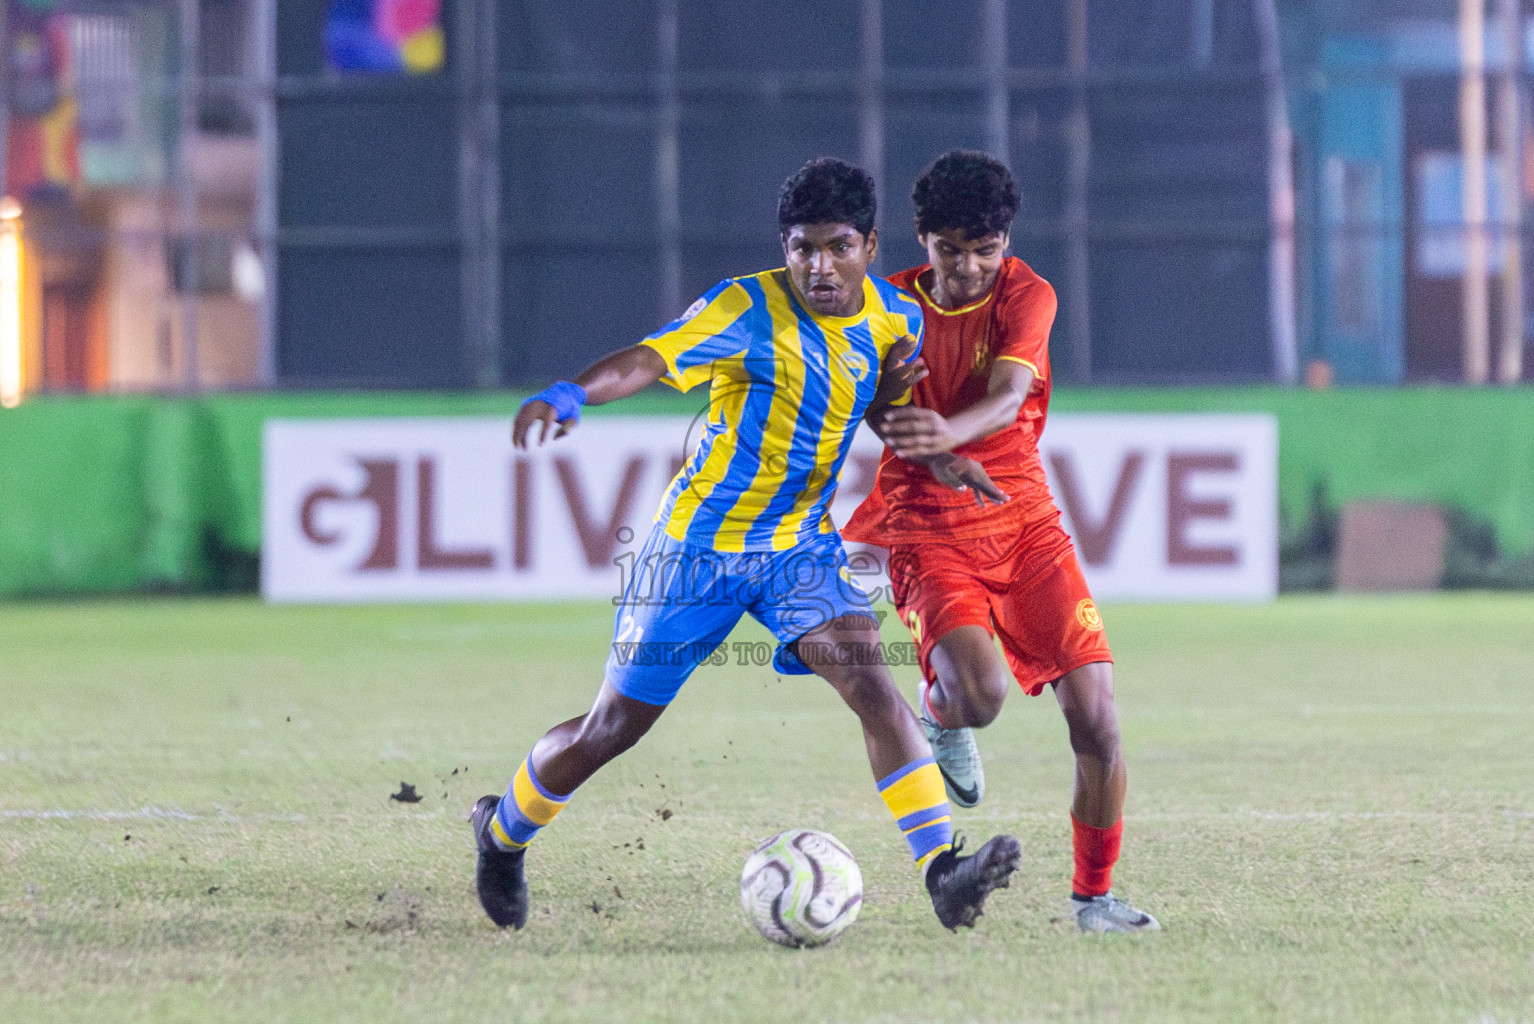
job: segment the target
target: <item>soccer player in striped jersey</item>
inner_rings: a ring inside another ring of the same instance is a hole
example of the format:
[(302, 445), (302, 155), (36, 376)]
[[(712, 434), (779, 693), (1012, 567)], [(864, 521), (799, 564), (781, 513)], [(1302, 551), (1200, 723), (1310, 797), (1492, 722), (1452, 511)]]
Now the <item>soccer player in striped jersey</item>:
[(1008, 168), (987, 154), (961, 150), (942, 155), (920, 176), (913, 189), (918, 234), (930, 263), (893, 275), (892, 282), (918, 295), (927, 325), (922, 359), (929, 373), (914, 386), (911, 404), (887, 411), (874, 408), (869, 421), (888, 445), (872, 492), (842, 531), (848, 539), (887, 547), (896, 608), (917, 642), (921, 668), (920, 715), (953, 802), (971, 808), (982, 798), (985, 777), (972, 731), (997, 717), (1010, 686), (995, 647), (999, 638), (1012, 674), (1030, 696), (1050, 685), (1065, 716), (1076, 761), (1072, 824), (1075, 869), (1070, 910), (1085, 931), (1146, 931), (1160, 928), (1154, 918), (1113, 895), (1110, 875), (1119, 855), (1126, 776), (1114, 699), (1112, 657), (1099, 616), (1048, 488), (1038, 447), (1051, 393), (1047, 341), (1057, 306), (1053, 288), (1021, 260), (1005, 255), (1020, 196)]
[(923, 329), (920, 308), (910, 296), (866, 273), (877, 250), (873, 182), (866, 172), (835, 159), (812, 160), (785, 182), (777, 211), (787, 267), (721, 282), (665, 328), (526, 401), (512, 426), (516, 447), (564, 435), (578, 422), (580, 407), (622, 399), (661, 379), (682, 390), (710, 383), (710, 413), (697, 451), (672, 482), (620, 599), (605, 676), (590, 711), (549, 730), (520, 764), (505, 795), (481, 797), (470, 815), (479, 854), (476, 881), (481, 904), (496, 925), (523, 927), (529, 902), (524, 863), (529, 842), (559, 813), (579, 785), (646, 734), (691, 673), (748, 613), (777, 635), (779, 672), (822, 675), (860, 719), (876, 786), (921, 869), (937, 916), (945, 927), (972, 926), (990, 890), (1007, 884), (1021, 857), (1016, 839), (998, 835), (967, 858), (956, 848), (942, 779), (920, 726), (885, 666), (869, 599), (854, 579), (827, 510), (855, 429), (869, 406), (908, 392)]

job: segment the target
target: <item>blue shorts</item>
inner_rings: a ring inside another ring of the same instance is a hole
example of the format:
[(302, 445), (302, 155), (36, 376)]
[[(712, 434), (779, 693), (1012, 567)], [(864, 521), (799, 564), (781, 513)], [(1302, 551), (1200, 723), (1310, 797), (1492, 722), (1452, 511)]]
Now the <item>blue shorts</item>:
[(677, 542), (657, 523), (632, 566), (625, 570), (624, 592), (618, 601), (612, 649), (605, 669), (605, 681), (622, 695), (653, 705), (668, 705), (695, 668), (707, 661), (722, 663), (724, 652), (717, 650), (743, 615), (748, 612), (779, 640), (772, 665), (782, 674), (812, 674), (788, 645), (843, 615), (873, 616), (870, 599), (851, 573), (839, 533), (824, 534), (781, 552), (726, 553)]

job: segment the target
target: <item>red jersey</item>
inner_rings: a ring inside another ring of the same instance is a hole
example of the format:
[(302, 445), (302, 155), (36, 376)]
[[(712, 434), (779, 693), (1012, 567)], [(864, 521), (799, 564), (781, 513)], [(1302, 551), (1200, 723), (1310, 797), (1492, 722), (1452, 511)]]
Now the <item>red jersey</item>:
[(923, 464), (900, 459), (885, 449), (873, 490), (840, 532), (846, 539), (888, 547), (903, 543), (972, 539), (1006, 531), (1057, 513), (1048, 489), (1038, 445), (1047, 415), (1050, 392), (1048, 337), (1058, 305), (1053, 287), (1018, 258), (1006, 257), (988, 296), (956, 311), (937, 307), (919, 279), (930, 267), (925, 265), (892, 275), (889, 281), (919, 298), (925, 323), (922, 353), (929, 375), (913, 388), (912, 403), (950, 417), (987, 396), (992, 365), (997, 359), (1017, 361), (1033, 371), (1034, 380), (1014, 422), (991, 435), (955, 448), (953, 453), (976, 460), (1011, 500), (1005, 504), (978, 506), (972, 494), (942, 485)]

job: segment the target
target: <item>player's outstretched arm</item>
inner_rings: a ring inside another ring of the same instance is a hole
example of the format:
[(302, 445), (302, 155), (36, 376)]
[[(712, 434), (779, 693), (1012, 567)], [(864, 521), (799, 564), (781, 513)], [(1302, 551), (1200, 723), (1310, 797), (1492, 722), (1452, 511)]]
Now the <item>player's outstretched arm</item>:
[(550, 428), (555, 428), (554, 439), (564, 436), (578, 423), (581, 406), (603, 404), (633, 395), (659, 380), (668, 371), (663, 358), (652, 347), (636, 345), (609, 354), (587, 368), (572, 381), (561, 381), (525, 401), (515, 418), (512, 434), (515, 447), (526, 450), (533, 425), (542, 424), (535, 443), (541, 446), (548, 439)]
[(877, 422), (871, 422), (875, 430), (897, 456), (908, 459), (919, 459), (951, 451), (958, 446), (990, 435), (1013, 423), (1032, 385), (1034, 376), (1031, 368), (1012, 360), (997, 360), (992, 369), (986, 396), (964, 410), (946, 417), (930, 409), (914, 406), (890, 408)]
[(984, 506), (988, 502), (1001, 505), (1011, 498), (994, 483), (978, 461), (948, 453), (943, 453), (918, 460), (924, 462), (939, 482), (958, 491), (969, 491), (975, 498), (977, 505)]
[(919, 344), (914, 336), (907, 334), (898, 339), (887, 352), (881, 369), (875, 396), (865, 411), (864, 418), (878, 433), (877, 425), (885, 412), (906, 395), (912, 387), (926, 377), (928, 373), (924, 362), (919, 358), (912, 359)]

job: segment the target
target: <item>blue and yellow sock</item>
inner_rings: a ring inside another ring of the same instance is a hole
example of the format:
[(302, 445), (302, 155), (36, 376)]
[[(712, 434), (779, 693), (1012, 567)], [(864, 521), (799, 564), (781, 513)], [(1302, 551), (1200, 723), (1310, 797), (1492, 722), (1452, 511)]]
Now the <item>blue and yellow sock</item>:
[(551, 793), (538, 781), (529, 756), (519, 766), (508, 790), (501, 800), (489, 830), (494, 843), (504, 851), (524, 850), (541, 828), (551, 823), (568, 802), (570, 795), (559, 796)]
[(936, 856), (952, 847), (952, 826), (949, 806), (941, 773), (931, 756), (912, 761), (878, 782), (878, 790), (910, 845), (913, 858), (924, 873)]

